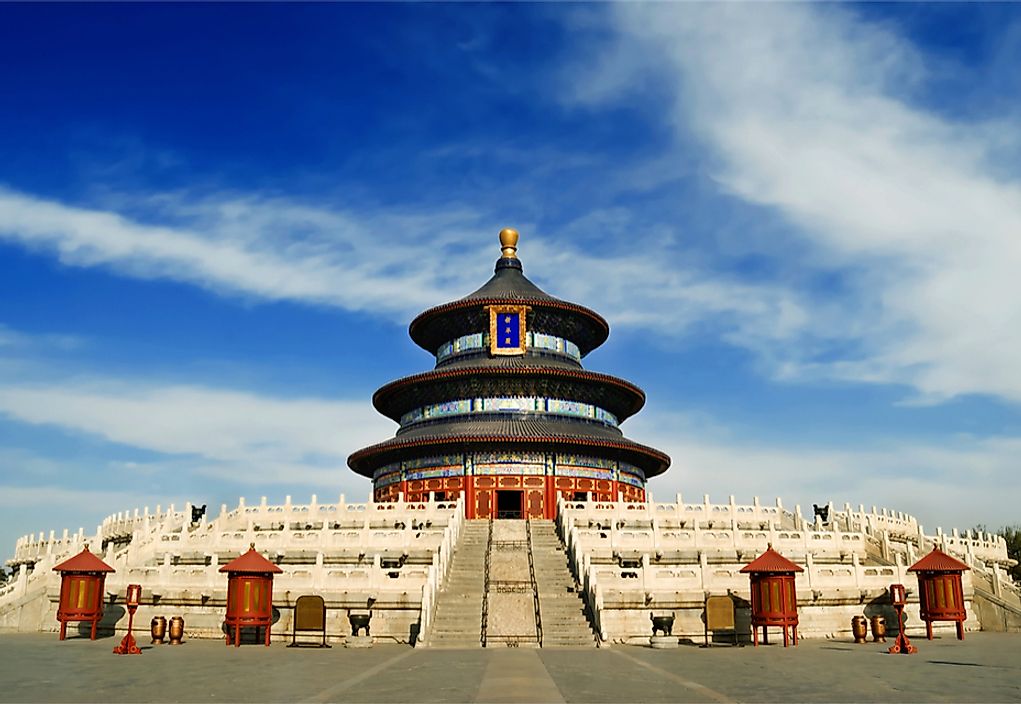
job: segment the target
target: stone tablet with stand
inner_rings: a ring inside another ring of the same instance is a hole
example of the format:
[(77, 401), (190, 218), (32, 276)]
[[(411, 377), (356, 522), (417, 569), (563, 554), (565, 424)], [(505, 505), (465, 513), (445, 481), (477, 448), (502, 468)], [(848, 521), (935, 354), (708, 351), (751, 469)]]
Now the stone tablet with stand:
[[(306, 646), (331, 648), (326, 641), (326, 608), (324, 599), (317, 595), (303, 595), (296, 599), (292, 624), (292, 643), (287, 647), (299, 647)], [(312, 632), (321, 634), (321, 643), (297, 643), (297, 636), (299, 632), (307, 633)]]
[(709, 631), (732, 631), (734, 641), (733, 645), (738, 645), (738, 636), (736, 628), (735, 605), (733, 598), (729, 595), (723, 596), (707, 596), (705, 603), (705, 611), (703, 616), (704, 626), (704, 647), (710, 647)]

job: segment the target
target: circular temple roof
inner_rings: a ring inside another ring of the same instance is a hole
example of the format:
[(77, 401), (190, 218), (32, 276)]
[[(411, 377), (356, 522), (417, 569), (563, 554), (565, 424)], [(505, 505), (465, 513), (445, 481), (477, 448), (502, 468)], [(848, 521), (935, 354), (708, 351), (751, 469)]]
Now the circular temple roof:
[(528, 320), (529, 329), (563, 337), (577, 344), (583, 356), (605, 342), (609, 334), (609, 326), (605, 319), (588, 308), (556, 298), (544, 292), (523, 275), (521, 261), (515, 256), (511, 257), (503, 256), (497, 261), (494, 276), (479, 289), (460, 299), (428, 309), (415, 318), (409, 326), (409, 333), (415, 343), (434, 354), (441, 344), (460, 336), (488, 329), (488, 316), (484, 306), (506, 304), (528, 305), (532, 308)]

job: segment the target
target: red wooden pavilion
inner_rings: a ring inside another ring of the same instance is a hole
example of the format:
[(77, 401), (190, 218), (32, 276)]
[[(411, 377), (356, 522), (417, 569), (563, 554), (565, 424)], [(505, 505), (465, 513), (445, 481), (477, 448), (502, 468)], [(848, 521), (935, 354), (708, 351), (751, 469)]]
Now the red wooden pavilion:
[(67, 622), (92, 622), (90, 639), (95, 640), (98, 622), (102, 618), (104, 589), (106, 574), (116, 571), (88, 550), (88, 545), (80, 553), (52, 568), (61, 574), (61, 585), (57, 617), (60, 624), (59, 640), (65, 640)]
[(782, 628), (785, 648), (789, 644), (788, 626), (792, 630), (794, 646), (798, 643), (797, 627), (798, 623), (795, 584), (795, 573), (804, 572), (802, 568), (776, 552), (770, 544), (765, 552), (739, 571), (750, 575), (752, 612), (751, 617), (754, 646), (758, 645), (758, 627), (762, 627), (763, 642), (768, 644), (767, 626), (778, 626)]
[(256, 551), (253, 543), (248, 551), (219, 569), (228, 575), (227, 607), (225, 621), (228, 628), (226, 644), (240, 646), (240, 629), (246, 627), (265, 628), (265, 645), (270, 646), (270, 631), (272, 623), (272, 591), (273, 575), (284, 571)]
[(968, 565), (935, 547), (931, 552), (910, 567), (907, 572), (916, 572), (919, 587), (920, 617), (926, 624), (926, 633), (929, 640), (933, 639), (932, 626), (933, 621), (951, 621), (956, 622), (957, 639), (964, 640), (963, 623), (966, 619), (966, 614), (963, 594), (962, 577), (964, 571), (970, 569)]

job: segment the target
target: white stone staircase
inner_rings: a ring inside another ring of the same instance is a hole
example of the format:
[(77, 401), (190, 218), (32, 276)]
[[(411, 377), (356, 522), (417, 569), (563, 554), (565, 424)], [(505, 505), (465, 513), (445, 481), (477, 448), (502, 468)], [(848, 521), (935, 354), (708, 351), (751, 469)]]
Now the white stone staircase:
[(481, 647), (482, 604), (485, 587), (484, 563), (488, 546), (490, 525), (488, 521), (473, 520), (465, 522), (461, 537), (456, 547), (448, 576), (437, 597), (435, 612), (430, 632), (426, 634), (423, 645), (438, 648), (474, 648)]
[(585, 604), (577, 590), (575, 580), (569, 569), (565, 549), (552, 520), (530, 520), (532, 556), (539, 602), (542, 632), (541, 646), (590, 647), (596, 645), (595, 635), (587, 617)]
[(485, 521), (467, 521), (455, 553), (449, 576), (437, 597), (435, 615), (422, 645), (438, 648), (517, 647), (594, 647), (596, 643), (594, 632), (587, 617), (585, 605), (577, 591), (574, 578), (569, 571), (565, 549), (551, 520), (513, 520)]

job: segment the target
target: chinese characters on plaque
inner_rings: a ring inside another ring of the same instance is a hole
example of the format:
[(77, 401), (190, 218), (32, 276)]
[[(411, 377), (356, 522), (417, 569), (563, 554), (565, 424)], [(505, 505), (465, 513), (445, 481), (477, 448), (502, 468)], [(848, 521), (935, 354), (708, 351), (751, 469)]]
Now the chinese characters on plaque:
[(520, 355), (525, 353), (526, 331), (527, 306), (489, 306), (490, 327), (489, 334), (491, 355)]

